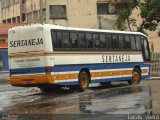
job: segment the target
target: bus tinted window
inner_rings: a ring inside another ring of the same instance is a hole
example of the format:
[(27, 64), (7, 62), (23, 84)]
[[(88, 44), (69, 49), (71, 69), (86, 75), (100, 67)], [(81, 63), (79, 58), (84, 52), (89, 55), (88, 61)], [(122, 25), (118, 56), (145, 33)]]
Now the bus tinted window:
[(62, 37), (61, 32), (57, 32), (57, 36), (56, 34), (57, 38), (57, 48), (62, 48)]
[(72, 48), (78, 48), (78, 38), (77, 33), (73, 32), (71, 32), (70, 35), (70, 39), (72, 43)]
[(119, 47), (120, 49), (124, 49), (124, 40), (123, 35), (119, 35)]
[(141, 46), (140, 36), (136, 36), (136, 44), (137, 50), (141, 50), (142, 49)]
[(91, 33), (86, 33), (86, 48), (93, 48), (93, 44), (92, 35)]
[(106, 41), (105, 34), (99, 34), (100, 42), (100, 47), (101, 49), (105, 49), (107, 44), (106, 45)]
[(125, 49), (131, 49), (131, 44), (130, 40), (129, 35), (125, 35), (124, 37), (125, 43)]
[(71, 48), (71, 44), (69, 36), (69, 32), (63, 32), (62, 34), (63, 38), (62, 36), (63, 46), (65, 48)]
[(149, 60), (149, 51), (147, 41), (145, 37), (144, 39), (144, 43), (145, 55), (145, 59), (148, 60)]
[(109, 49), (112, 49), (112, 39), (110, 34), (107, 34), (106, 36), (107, 48), (107, 49), (111, 50)]
[(80, 33), (78, 34), (79, 36), (79, 47), (81, 48), (85, 48), (86, 46), (85, 36), (84, 33)]
[(99, 39), (98, 34), (93, 34), (94, 47), (97, 48), (99, 48), (100, 43)]
[(118, 49), (119, 47), (119, 42), (118, 35), (112, 35), (113, 45), (113, 49)]
[(56, 36), (56, 32), (52, 32), (52, 42), (53, 48), (57, 48), (58, 46), (58, 42)]
[(143, 54), (144, 60), (150, 60), (149, 50), (149, 46), (146, 38), (145, 37), (141, 37), (142, 50)]
[(136, 50), (136, 44), (135, 37), (134, 36), (130, 36), (131, 42), (131, 46), (132, 50)]

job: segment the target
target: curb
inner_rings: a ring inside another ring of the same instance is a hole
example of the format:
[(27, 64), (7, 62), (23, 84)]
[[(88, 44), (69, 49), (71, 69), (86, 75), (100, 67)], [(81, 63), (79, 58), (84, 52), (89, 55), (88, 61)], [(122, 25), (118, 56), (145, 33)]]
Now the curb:
[(1, 80), (0, 81), (0, 85), (3, 84), (10, 84), (10, 80), (8, 79), (3, 79)]
[(160, 80), (160, 77), (151, 77), (146, 80)]

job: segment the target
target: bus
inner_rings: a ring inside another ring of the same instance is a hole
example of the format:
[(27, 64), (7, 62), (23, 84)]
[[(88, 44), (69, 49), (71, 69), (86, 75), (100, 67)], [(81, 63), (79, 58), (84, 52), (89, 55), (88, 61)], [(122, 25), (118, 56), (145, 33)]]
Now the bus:
[(70, 87), (75, 86), (81, 91), (85, 91), (88, 87), (90, 83), (96, 83), (105, 84), (109, 83), (113, 81), (126, 81), (130, 84), (138, 84), (143, 79), (150, 78), (150, 55), (149, 44), (147, 38), (147, 36), (141, 33), (137, 32), (118, 31), (112, 30), (103, 30), (95, 29), (79, 28), (65, 27), (56, 25), (44, 24), (31, 24), (33, 25), (20, 26), (9, 29), (8, 44), (9, 61), (10, 77), (11, 85), (16, 86), (37, 86), (43, 90), (47, 90), (51, 86), (61, 86)]

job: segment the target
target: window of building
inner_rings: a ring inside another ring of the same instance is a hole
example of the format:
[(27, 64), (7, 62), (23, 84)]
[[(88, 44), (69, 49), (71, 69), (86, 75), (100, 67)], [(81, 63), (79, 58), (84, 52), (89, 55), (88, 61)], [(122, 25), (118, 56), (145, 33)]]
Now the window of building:
[(12, 19), (12, 23), (16, 23), (16, 18), (14, 16)]
[(28, 13), (26, 15), (27, 20), (27, 23), (31, 23), (32, 21), (32, 12)]
[(108, 14), (108, 4), (106, 3), (97, 3), (97, 14), (100, 15)]
[(38, 15), (38, 11), (34, 11), (33, 14), (33, 21), (37, 21), (39, 19)]
[(114, 3), (110, 2), (105, 2), (107, 3), (97, 3), (97, 14), (100, 15), (115, 14), (119, 13), (121, 10), (127, 7), (128, 7), (128, 3), (116, 3), (112, 2)]
[(50, 5), (50, 18), (53, 19), (66, 19), (67, 17), (66, 9), (66, 5)]
[(22, 15), (22, 22), (24, 22), (26, 20), (26, 16), (24, 12)]
[(116, 13), (118, 13), (122, 10), (126, 8), (128, 8), (128, 3), (117, 3), (116, 6)]
[(26, 0), (22, 0), (22, 3), (26, 3)]
[(116, 12), (116, 4), (112, 3), (109, 3), (108, 8), (108, 13), (111, 14), (115, 14)]
[(44, 20), (46, 17), (46, 10), (45, 7), (42, 11), (42, 16)]

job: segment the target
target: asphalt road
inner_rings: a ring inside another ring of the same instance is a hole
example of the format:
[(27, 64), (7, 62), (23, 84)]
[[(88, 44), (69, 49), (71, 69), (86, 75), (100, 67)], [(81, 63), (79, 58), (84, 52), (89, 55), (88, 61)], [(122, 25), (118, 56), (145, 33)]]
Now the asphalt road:
[(63, 119), (68, 117), (68, 119), (106, 119), (106, 117), (112, 119), (128, 119), (128, 114), (145, 114), (149, 115), (154, 114), (160, 114), (160, 101), (159, 90), (160, 80), (144, 80), (139, 85), (129, 86), (126, 82), (118, 83), (114, 83), (110, 86), (101, 86), (98, 84), (92, 84), (89, 89), (84, 92), (80, 92), (77, 90), (71, 91), (65, 88), (47, 93), (41, 91), (37, 88), (26, 88), (12, 87), (9, 85), (0, 85), (0, 109), (2, 118), (8, 117), (15, 118), (19, 117), (24, 120), (25, 119), (33, 119), (33, 118), (41, 120), (48, 119), (52, 119), (57, 117)]

